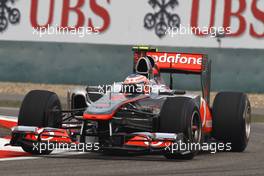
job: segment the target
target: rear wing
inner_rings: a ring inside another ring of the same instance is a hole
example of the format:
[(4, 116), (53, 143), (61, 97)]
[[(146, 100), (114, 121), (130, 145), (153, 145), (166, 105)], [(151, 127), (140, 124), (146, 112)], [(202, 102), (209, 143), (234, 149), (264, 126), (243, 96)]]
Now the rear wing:
[(158, 48), (144, 47), (133, 47), (134, 55), (134, 68), (139, 58), (147, 56), (149, 56), (153, 58), (157, 66), (161, 73), (171, 73), (196, 74), (201, 75), (201, 81), (203, 96), (205, 100), (209, 103), (210, 99), (210, 94), (211, 72), (211, 62), (207, 55), (203, 54), (184, 53), (172, 52), (158, 52)]
[(180, 72), (191, 73), (195, 74), (196, 73), (198, 74), (202, 72), (203, 68), (202, 66), (202, 62), (204, 57), (202, 54), (195, 54), (177, 53), (157, 52), (147, 52), (146, 55), (151, 57), (154, 59), (157, 66), (161, 72), (175, 73)]

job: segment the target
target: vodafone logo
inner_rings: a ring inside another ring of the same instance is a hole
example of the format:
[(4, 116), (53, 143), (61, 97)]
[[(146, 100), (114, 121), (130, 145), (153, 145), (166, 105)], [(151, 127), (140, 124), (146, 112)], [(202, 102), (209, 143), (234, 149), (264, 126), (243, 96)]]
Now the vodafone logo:
[(202, 65), (202, 57), (199, 56), (201, 55), (191, 55), (168, 53), (148, 53), (148, 56), (152, 57), (156, 62), (161, 63), (171, 63), (180, 64), (197, 65)]
[(199, 54), (179, 53), (174, 53), (156, 52), (147, 52), (147, 55), (153, 58), (156, 62), (156, 64), (159, 69), (162, 69), (167, 70), (165, 69), (180, 70), (190, 72), (198, 72), (198, 73), (202, 71), (202, 60), (204, 55), (203, 54)]

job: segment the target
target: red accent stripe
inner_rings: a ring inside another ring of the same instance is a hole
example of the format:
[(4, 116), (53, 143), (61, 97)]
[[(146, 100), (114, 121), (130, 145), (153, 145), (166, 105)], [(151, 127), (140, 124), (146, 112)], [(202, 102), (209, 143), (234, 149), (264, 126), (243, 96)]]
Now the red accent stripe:
[(144, 99), (150, 96), (144, 95), (140, 96), (135, 98), (129, 99), (125, 101), (119, 105), (117, 106), (115, 110), (113, 110), (113, 112), (109, 114), (91, 114), (85, 113), (83, 114), (83, 118), (89, 120), (111, 120), (113, 116), (116, 112), (118, 109), (119, 108), (123, 105), (128, 103), (142, 99)]
[(114, 113), (110, 114), (84, 114), (83, 117), (84, 119), (97, 120), (108, 120), (112, 119)]
[(0, 158), (7, 158), (18, 157), (27, 156), (31, 156), (31, 154), (24, 152), (9, 151), (5, 150), (0, 150)]
[(9, 129), (15, 126), (17, 126), (17, 122), (11, 121), (0, 119), (0, 126), (1, 126), (5, 128), (9, 128)]

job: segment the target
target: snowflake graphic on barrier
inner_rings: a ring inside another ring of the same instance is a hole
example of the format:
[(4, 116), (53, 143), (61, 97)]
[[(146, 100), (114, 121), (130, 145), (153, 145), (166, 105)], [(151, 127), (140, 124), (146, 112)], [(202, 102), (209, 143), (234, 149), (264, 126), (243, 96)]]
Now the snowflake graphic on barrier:
[(15, 24), (19, 23), (20, 19), (20, 11), (16, 8), (12, 8), (7, 5), (9, 1), (10, 2), (13, 4), (15, 3), (15, 0), (0, 0), (0, 32), (3, 32), (7, 29), (9, 21), (11, 24)]
[(178, 28), (180, 24), (180, 18), (177, 14), (168, 12), (168, 8), (172, 8), (173, 10), (178, 4), (179, 6), (178, 0), (149, 0), (149, 2), (148, 2), (152, 7), (153, 9), (158, 8), (159, 8), (159, 11), (155, 13), (147, 13), (144, 19), (144, 27), (149, 30), (151, 30), (154, 28), (155, 28), (155, 32), (158, 37), (164, 37), (169, 27), (172, 28)]

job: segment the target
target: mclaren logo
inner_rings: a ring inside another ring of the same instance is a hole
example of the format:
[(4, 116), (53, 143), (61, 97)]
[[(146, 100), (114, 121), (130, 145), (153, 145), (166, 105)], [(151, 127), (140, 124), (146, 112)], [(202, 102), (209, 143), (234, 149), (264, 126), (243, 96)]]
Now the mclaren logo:
[(16, 0), (0, 0), (0, 32), (4, 32), (8, 27), (9, 23), (14, 24), (15, 24), (19, 23), (20, 19), (20, 12), (17, 8), (13, 8), (8, 5), (12, 5), (10, 4), (14, 5)]
[(179, 5), (178, 0), (149, 0), (149, 4), (151, 5), (154, 10), (158, 8), (158, 11), (153, 13), (147, 13), (144, 19), (144, 27), (149, 30), (150, 30), (154, 29), (157, 36), (161, 38), (165, 36), (166, 32), (170, 26), (170, 28), (178, 28), (180, 24), (180, 18), (177, 14), (169, 12), (169, 9), (173, 9), (172, 10), (178, 5)]

